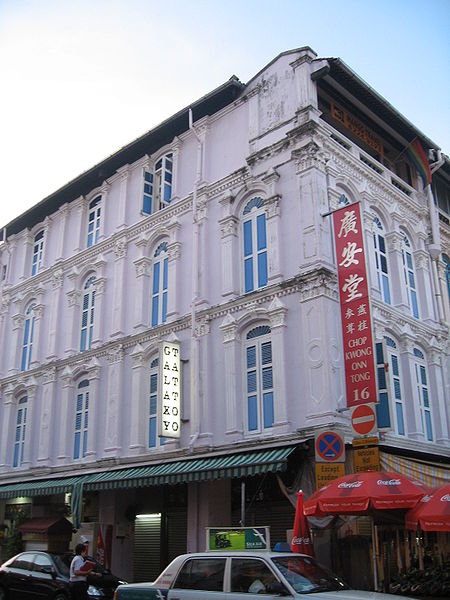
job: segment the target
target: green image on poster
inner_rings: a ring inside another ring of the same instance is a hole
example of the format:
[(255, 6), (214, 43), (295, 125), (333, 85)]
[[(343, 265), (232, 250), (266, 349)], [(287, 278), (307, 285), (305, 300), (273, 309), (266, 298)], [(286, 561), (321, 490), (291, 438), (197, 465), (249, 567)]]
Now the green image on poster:
[(248, 528), (209, 528), (207, 537), (208, 547), (209, 550), (263, 550), (270, 548), (269, 527), (260, 527), (252, 528)]

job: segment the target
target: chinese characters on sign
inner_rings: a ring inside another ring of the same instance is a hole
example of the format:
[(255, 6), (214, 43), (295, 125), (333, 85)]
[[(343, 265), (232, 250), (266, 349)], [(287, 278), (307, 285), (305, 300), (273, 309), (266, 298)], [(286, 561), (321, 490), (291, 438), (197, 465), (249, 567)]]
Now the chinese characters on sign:
[(167, 342), (163, 342), (161, 347), (160, 364), (160, 403), (159, 436), (165, 437), (176, 438), (180, 438), (180, 408), (181, 404), (180, 365), (180, 347), (178, 343)]
[(337, 259), (344, 351), (344, 359), (346, 379), (347, 406), (352, 407), (357, 405), (377, 402), (375, 372), (367, 276), (366, 270), (360, 207), (359, 202), (342, 208), (333, 213), (334, 233)]

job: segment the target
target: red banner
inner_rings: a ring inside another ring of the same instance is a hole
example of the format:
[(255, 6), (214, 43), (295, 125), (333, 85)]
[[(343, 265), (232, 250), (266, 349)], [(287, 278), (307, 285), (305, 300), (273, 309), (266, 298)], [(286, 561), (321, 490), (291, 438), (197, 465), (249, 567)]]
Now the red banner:
[(376, 383), (376, 375), (374, 359), (368, 285), (365, 258), (361, 215), (359, 202), (333, 212), (334, 232), (337, 260), (343, 339), (346, 382), (347, 402), (348, 407), (364, 404), (377, 402)]

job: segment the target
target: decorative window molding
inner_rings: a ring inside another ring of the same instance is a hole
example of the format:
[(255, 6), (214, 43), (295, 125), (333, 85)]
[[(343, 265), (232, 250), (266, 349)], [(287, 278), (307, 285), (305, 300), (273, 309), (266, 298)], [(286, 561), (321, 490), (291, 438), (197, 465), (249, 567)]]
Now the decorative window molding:
[(163, 209), (170, 204), (173, 193), (174, 156), (172, 151), (163, 155), (155, 162), (153, 168), (149, 165), (143, 169), (142, 213), (146, 214), (152, 214)]

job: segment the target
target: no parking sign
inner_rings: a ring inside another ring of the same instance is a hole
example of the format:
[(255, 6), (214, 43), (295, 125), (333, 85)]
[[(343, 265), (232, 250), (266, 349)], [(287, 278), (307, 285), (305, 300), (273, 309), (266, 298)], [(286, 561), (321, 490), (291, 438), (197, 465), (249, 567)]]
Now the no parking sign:
[(316, 435), (315, 441), (315, 456), (316, 462), (345, 462), (345, 446), (342, 437), (337, 433), (333, 431), (326, 431)]

